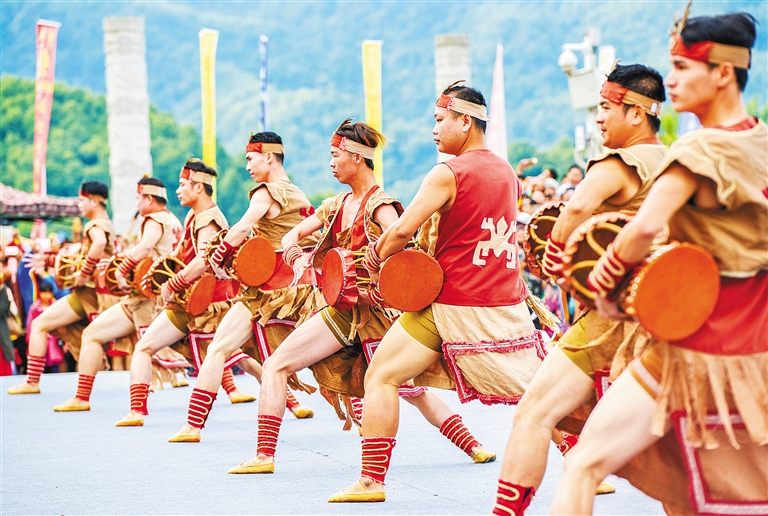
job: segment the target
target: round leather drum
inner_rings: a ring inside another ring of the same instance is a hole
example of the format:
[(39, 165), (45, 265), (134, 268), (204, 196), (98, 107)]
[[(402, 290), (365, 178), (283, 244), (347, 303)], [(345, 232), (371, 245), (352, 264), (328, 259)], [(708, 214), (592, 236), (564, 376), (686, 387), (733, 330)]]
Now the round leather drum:
[(620, 296), (618, 300), (619, 307), (627, 314), (636, 317), (642, 326), (654, 336), (663, 340), (678, 340), (690, 336), (701, 327), (714, 310), (719, 294), (720, 282), (719, 269), (712, 255), (702, 247), (687, 243), (674, 242), (660, 248), (649, 256), (633, 276), (628, 287)]
[(189, 287), (180, 295), (180, 299), (186, 312), (193, 316), (197, 316), (203, 313), (211, 303), (214, 296), (216, 285), (216, 280), (214, 276), (210, 274), (205, 274)]
[(323, 297), (329, 305), (339, 310), (348, 310), (354, 307), (357, 303), (359, 292), (357, 281), (356, 261), (362, 253), (340, 248), (331, 248), (325, 256), (322, 267), (322, 277), (321, 281)]
[[(210, 260), (213, 254), (218, 248), (219, 245), (221, 244), (228, 232), (228, 229), (222, 229), (214, 234), (209, 240), (204, 251), (203, 256), (205, 264), (209, 268), (211, 267)], [(231, 260), (227, 260), (225, 264), (225, 270), (228, 270), (227, 265), (231, 265)]]
[(607, 212), (595, 216), (584, 222), (572, 233), (567, 242), (563, 254), (563, 274), (567, 282), (567, 287), (583, 306), (594, 308), (594, 294), (587, 286), (587, 278), (600, 257), (605, 254), (607, 246), (615, 239), (617, 234), (633, 216), (620, 212)]
[(543, 280), (548, 279), (542, 270), (541, 265), (545, 250), (548, 236), (551, 232), (557, 219), (566, 203), (559, 201), (545, 204), (532, 213), (530, 222), (526, 227), (524, 235), (523, 247), (525, 252), (526, 262), (531, 272), (536, 276)]
[(109, 290), (110, 294), (117, 296), (121, 296), (129, 294), (131, 290), (130, 285), (130, 277), (125, 280), (129, 283), (129, 287), (125, 289), (120, 289), (118, 285), (117, 279), (115, 274), (118, 268), (124, 259), (124, 255), (115, 255), (110, 258), (107, 264), (104, 274), (107, 289)]
[(72, 289), (75, 285), (75, 273), (79, 270), (80, 264), (79, 256), (77, 255), (57, 254), (54, 267), (54, 275), (57, 286), (62, 289)]
[(160, 294), (162, 285), (178, 272), (185, 268), (185, 264), (177, 258), (170, 256), (157, 258), (153, 263), (143, 281), (143, 288), (149, 287), (156, 296)]
[(271, 243), (266, 238), (257, 235), (246, 240), (236, 251), (232, 260), (232, 265), (236, 278), (242, 283), (248, 286), (260, 286), (269, 280), (272, 276), (275, 270), (277, 262), (275, 250)]
[(382, 265), (379, 278), (379, 287), (383, 298), (391, 307), (404, 312), (417, 312), (429, 306), (439, 294), (443, 286), (444, 274), (438, 262), (431, 256), (423, 251), (412, 249), (406, 249), (389, 257)]
[(139, 261), (139, 262), (135, 267), (132, 274), (132, 280), (131, 282), (134, 288), (143, 296), (149, 298), (153, 298), (157, 296), (152, 292), (151, 288), (145, 288), (143, 280), (146, 275), (155, 261), (150, 257), (146, 257)]

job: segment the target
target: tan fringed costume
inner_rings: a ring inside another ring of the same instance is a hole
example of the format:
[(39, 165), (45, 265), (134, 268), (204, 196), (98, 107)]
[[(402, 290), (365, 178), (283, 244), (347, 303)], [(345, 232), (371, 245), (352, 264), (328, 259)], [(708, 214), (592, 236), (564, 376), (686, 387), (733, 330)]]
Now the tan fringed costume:
[(702, 129), (686, 135), (671, 147), (661, 170), (677, 162), (715, 186), (721, 209), (703, 209), (689, 203), (674, 215), (670, 223), (670, 238), (703, 246), (713, 254), (721, 272), (720, 294), (714, 312), (700, 330), (682, 341), (660, 342), (650, 347), (630, 365), (629, 371), (658, 402), (652, 432), (661, 435), (669, 419), (674, 427), (658, 443), (639, 455), (618, 473), (647, 494), (662, 501), (668, 510), (723, 514), (768, 514), (768, 313), (768, 127), (761, 122), (750, 129), (734, 131), (712, 128)]
[[(579, 434), (591, 410), (611, 383), (626, 367), (653, 339), (638, 323), (631, 321), (617, 321), (601, 317), (596, 310), (587, 310), (566, 332), (557, 343), (566, 355), (586, 374), (595, 380), (595, 397), (561, 421), (556, 427), (573, 434)], [(597, 163), (611, 157), (619, 158), (627, 165), (634, 168), (641, 182), (640, 187), (635, 195), (626, 203), (618, 205), (605, 201), (595, 210), (594, 215), (607, 212), (620, 211), (631, 214), (636, 213), (661, 171), (659, 167), (666, 155), (666, 146), (659, 144), (640, 144), (628, 148), (612, 149), (590, 160), (586, 172)]]
[[(111, 295), (104, 285), (103, 278), (98, 277), (103, 273), (100, 266), (95, 276), (96, 287), (81, 287), (73, 289), (67, 298), (71, 307), (83, 318), (79, 321), (73, 324), (53, 330), (49, 333), (70, 344), (70, 352), (75, 360), (79, 360), (82, 333), (86, 326), (99, 314), (121, 301), (119, 297)], [(89, 252), (92, 242), (89, 236), (89, 231), (95, 227), (105, 232), (107, 242), (102, 255), (103, 261), (112, 257), (115, 250), (115, 240), (116, 232), (110, 219), (92, 219), (83, 227), (83, 237), (79, 254), (79, 261), (83, 261)], [(124, 354), (131, 352), (136, 341), (136, 337), (131, 336), (115, 340), (113, 348)]]
[[(282, 208), (280, 214), (272, 219), (262, 217), (254, 228), (260, 235), (268, 240), (277, 251), (277, 261), (275, 273), (269, 281), (259, 287), (248, 287), (235, 301), (240, 301), (251, 311), (255, 337), (244, 346), (243, 351), (261, 363), (268, 358), (296, 327), (309, 317), (324, 304), (321, 294), (314, 284), (314, 270), (309, 270), (305, 280), (293, 287), (289, 286), (293, 278), (293, 271), (282, 259), (282, 237), (315, 211), (304, 194), (298, 187), (286, 180), (270, 183), (261, 183), (251, 190), (249, 198), (260, 188), (266, 188), (271, 196)], [(294, 373), (289, 379), (289, 387), (311, 393), (317, 389), (300, 382)], [(302, 247), (311, 247), (317, 244), (317, 237), (312, 235), (299, 242)]]

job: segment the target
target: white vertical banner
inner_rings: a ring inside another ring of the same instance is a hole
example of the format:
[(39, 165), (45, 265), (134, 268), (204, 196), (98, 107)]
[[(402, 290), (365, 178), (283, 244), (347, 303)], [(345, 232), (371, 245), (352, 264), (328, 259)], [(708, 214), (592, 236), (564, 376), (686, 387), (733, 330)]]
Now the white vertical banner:
[(508, 161), (506, 119), (504, 81), (503, 58), (503, 46), (498, 43), (496, 53), (496, 59), (494, 68), (492, 89), (490, 101), (489, 118), (486, 134), (486, 139), (488, 146), (493, 152), (506, 161)]

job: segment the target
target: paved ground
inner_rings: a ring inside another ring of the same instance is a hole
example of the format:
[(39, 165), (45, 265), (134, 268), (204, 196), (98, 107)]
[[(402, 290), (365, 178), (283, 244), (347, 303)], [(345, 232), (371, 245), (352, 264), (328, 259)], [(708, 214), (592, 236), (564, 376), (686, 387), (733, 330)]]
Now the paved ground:
[[(4, 391), (20, 377), (2, 377), (0, 400), (0, 514), (490, 514), (501, 462), (477, 465), (445, 439), (408, 404), (401, 409), (402, 420), (388, 480), (388, 501), (378, 504), (328, 504), (325, 498), (358, 478), (360, 447), (357, 432), (341, 432), (342, 425), (329, 405), (318, 395), (297, 397), (316, 412), (314, 420), (297, 420), (288, 414), (282, 427), (277, 453), (277, 467), (274, 475), (226, 475), (227, 469), (255, 455), (257, 404), (230, 405), (222, 390), (200, 444), (172, 444), (165, 441), (183, 425), (191, 387), (164, 390), (150, 396), (150, 415), (143, 428), (116, 428), (113, 423), (128, 412), (128, 373), (111, 372), (98, 375), (92, 398), (91, 413), (54, 413), (51, 408), (72, 396), (76, 389), (76, 374), (44, 375), (41, 395), (11, 396)], [(452, 392), (435, 391), (453, 408), (462, 414), (466, 423), (485, 446), (496, 451), (500, 461), (513, 419), (514, 407), (487, 407), (475, 402), (461, 406)], [(619, 492), (596, 498), (595, 514), (664, 514), (660, 505), (619, 479), (611, 477)], [(558, 481), (563, 460), (552, 446), (547, 474), (528, 514), (547, 514)], [(252, 377), (236, 376), (236, 382), (243, 391), (258, 394), (258, 385)]]

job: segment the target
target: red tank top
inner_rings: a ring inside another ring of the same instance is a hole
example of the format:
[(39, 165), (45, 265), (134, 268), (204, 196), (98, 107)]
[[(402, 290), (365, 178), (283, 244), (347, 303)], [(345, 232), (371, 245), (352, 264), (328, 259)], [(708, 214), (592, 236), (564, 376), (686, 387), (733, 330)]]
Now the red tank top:
[(520, 184), (512, 167), (489, 150), (474, 150), (444, 162), (454, 173), (457, 186), (456, 199), (450, 212), (442, 215), (439, 224), (435, 255), (445, 274), (444, 286), (435, 302), (450, 305), (486, 307), (516, 305), (527, 297), (527, 289), (520, 275), (516, 237), (517, 202), (520, 194)]
[[(187, 265), (197, 256), (195, 245), (195, 240), (192, 234), (192, 229), (194, 216), (189, 218), (186, 225), (184, 235), (181, 243), (182, 247), (180, 255), (180, 259)], [(239, 283), (235, 280), (222, 280), (216, 279), (214, 295), (212, 302), (226, 301), (233, 298), (239, 287)]]

